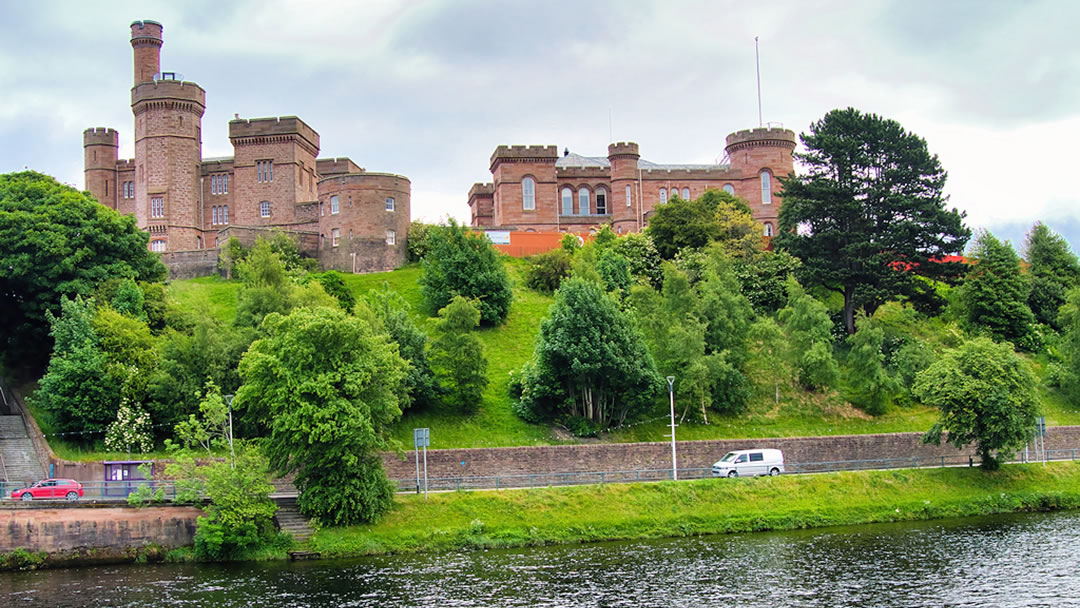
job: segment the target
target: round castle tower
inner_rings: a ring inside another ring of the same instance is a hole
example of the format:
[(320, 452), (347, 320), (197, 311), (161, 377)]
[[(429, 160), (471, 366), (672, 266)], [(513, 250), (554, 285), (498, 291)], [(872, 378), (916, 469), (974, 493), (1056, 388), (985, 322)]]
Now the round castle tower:
[(319, 230), (322, 241), (319, 248), (319, 256), (322, 267), (351, 272), (383, 271), (399, 267), (407, 262), (407, 237), (411, 216), (411, 183), (407, 177), (388, 173), (371, 173), (364, 172), (324, 177), (318, 182), (319, 200), (322, 212), (319, 218)]
[(640, 230), (640, 193), (636, 187), (638, 176), (638, 162), (640, 158), (639, 145), (633, 142), (617, 142), (608, 145), (608, 157), (610, 168), (611, 199), (610, 203), (612, 228), (619, 234)]
[(160, 72), (160, 49), (162, 45), (162, 25), (153, 21), (136, 21), (131, 24), (131, 41), (134, 63), (134, 83), (131, 106), (135, 119), (135, 171), (136, 189), (135, 212), (137, 224), (151, 232), (151, 248), (162, 251), (197, 249), (200, 223), (199, 186), (201, 154), (201, 119), (205, 111), (205, 91), (195, 83), (181, 81), (175, 73)]
[(116, 169), (118, 156), (118, 134), (115, 129), (100, 127), (86, 129), (83, 134), (84, 144), (84, 177), (85, 187), (100, 203), (113, 209), (117, 209), (117, 173)]
[(730, 159), (732, 170), (741, 172), (744, 177), (740, 182), (734, 184), (736, 194), (749, 202), (755, 220), (763, 222), (766, 226), (766, 236), (776, 229), (780, 200), (776, 193), (782, 188), (777, 178), (784, 177), (793, 172), (794, 166), (792, 153), (796, 145), (796, 134), (789, 129), (769, 127), (738, 131), (727, 136), (725, 149)]

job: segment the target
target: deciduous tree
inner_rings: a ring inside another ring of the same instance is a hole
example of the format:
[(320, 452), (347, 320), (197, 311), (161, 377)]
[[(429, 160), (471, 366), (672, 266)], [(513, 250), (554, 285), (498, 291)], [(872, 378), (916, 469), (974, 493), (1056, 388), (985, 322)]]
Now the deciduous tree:
[(424, 274), (420, 280), (422, 292), (428, 308), (433, 312), (443, 309), (456, 295), (477, 301), (480, 309), (482, 325), (493, 326), (502, 323), (509, 313), (512, 297), (510, 280), (497, 253), (485, 236), (471, 231), (451, 219), (449, 225), (433, 227), (427, 237), (428, 251), (423, 260)]
[(455, 296), (451, 303), (439, 311), (438, 335), (431, 345), (431, 364), (444, 391), (443, 401), (458, 411), (470, 413), (476, 410), (481, 402), (483, 392), (488, 384), (487, 363), (482, 344), (471, 332), (479, 323), (480, 313), (474, 303), (460, 296)]

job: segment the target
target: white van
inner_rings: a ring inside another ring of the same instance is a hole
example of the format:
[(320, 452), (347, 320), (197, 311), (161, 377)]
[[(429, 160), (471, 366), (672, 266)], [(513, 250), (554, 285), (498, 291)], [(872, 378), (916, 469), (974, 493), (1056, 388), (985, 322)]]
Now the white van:
[(712, 466), (712, 477), (762, 476), (767, 475), (774, 476), (784, 472), (783, 453), (778, 449), (749, 449), (730, 452)]

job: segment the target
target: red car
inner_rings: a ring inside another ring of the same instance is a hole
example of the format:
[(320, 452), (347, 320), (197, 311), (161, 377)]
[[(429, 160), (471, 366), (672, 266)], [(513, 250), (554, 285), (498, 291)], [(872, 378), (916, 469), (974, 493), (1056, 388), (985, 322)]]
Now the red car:
[(84, 493), (82, 484), (74, 480), (68, 479), (48, 479), (37, 482), (30, 487), (12, 491), (11, 496), (12, 500), (19, 500), (28, 501), (36, 499), (56, 499), (63, 498), (70, 502), (78, 500)]

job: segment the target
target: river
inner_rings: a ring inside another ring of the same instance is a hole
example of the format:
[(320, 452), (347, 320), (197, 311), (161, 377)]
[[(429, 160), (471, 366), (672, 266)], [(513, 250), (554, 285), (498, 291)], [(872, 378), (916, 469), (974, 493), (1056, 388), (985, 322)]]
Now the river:
[(190, 564), (132, 565), (0, 574), (0, 606), (148, 606), (263, 607), (519, 606), (533, 608), (561, 606), (623, 606), (872, 607), (993, 607), (1080, 606), (1080, 512), (1066, 512), (766, 533), (443, 554), (378, 557), (335, 561), (214, 565)]

